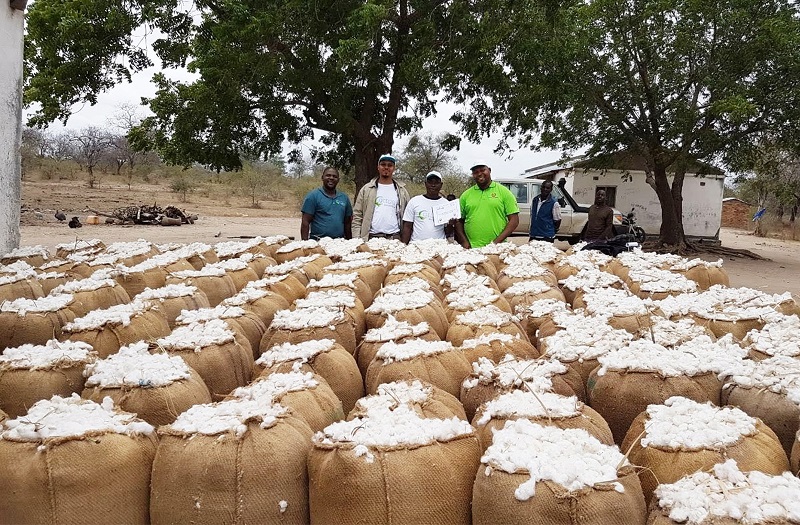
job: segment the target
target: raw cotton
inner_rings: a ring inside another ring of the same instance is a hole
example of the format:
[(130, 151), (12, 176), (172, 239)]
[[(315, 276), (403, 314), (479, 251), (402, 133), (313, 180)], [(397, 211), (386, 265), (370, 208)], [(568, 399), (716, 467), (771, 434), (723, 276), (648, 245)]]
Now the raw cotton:
[(203, 347), (214, 345), (221, 345), (235, 340), (235, 334), (222, 319), (215, 319), (201, 323), (194, 323), (187, 325), (176, 327), (170, 335), (157, 340), (156, 344), (168, 350), (175, 349), (175, 350), (186, 349), (193, 350), (199, 353)]
[(430, 326), (425, 322), (413, 325), (405, 321), (398, 321), (394, 316), (390, 314), (384, 324), (379, 327), (373, 328), (366, 332), (364, 339), (365, 342), (383, 342), (390, 341), (406, 337), (418, 336), (430, 332)]
[(741, 472), (735, 460), (730, 459), (713, 467), (713, 473), (697, 472), (671, 484), (662, 484), (655, 490), (658, 506), (675, 522), (691, 525), (701, 525), (711, 520), (728, 518), (742, 524), (751, 525), (774, 523), (800, 523), (800, 480), (787, 472), (778, 476), (770, 475), (757, 471)]
[(143, 313), (152, 308), (151, 306), (141, 301), (134, 301), (130, 303), (117, 305), (100, 310), (94, 310), (83, 316), (64, 326), (64, 332), (73, 332), (98, 329), (106, 325), (119, 325), (126, 326), (130, 325), (132, 318)]
[(56, 295), (51, 295), (33, 300), (24, 298), (17, 299), (13, 301), (7, 301), (0, 303), (0, 312), (14, 312), (23, 317), (29, 313), (34, 314), (44, 312), (55, 312), (66, 308), (73, 300), (72, 294), (58, 294)]
[(294, 361), (307, 362), (320, 353), (328, 351), (337, 343), (331, 339), (321, 339), (292, 344), (287, 342), (273, 347), (263, 353), (255, 363), (262, 367), (271, 367), (277, 363)]
[(197, 287), (180, 283), (176, 284), (172, 284), (153, 289), (147, 288), (142, 292), (135, 296), (135, 300), (137, 299), (143, 301), (164, 299), (188, 296), (192, 296), (198, 292)]
[(19, 369), (40, 370), (56, 368), (92, 361), (97, 358), (90, 345), (84, 342), (60, 341), (52, 339), (41, 345), (27, 344), (12, 348), (6, 348), (0, 356), (0, 372), (4, 369)]
[(387, 342), (381, 346), (376, 354), (376, 358), (383, 360), (384, 364), (388, 364), (397, 361), (406, 361), (421, 356), (429, 356), (456, 350), (451, 343), (447, 341), (429, 341), (418, 339), (414, 339), (399, 344), (392, 341)]
[(552, 418), (556, 419), (574, 417), (580, 413), (579, 400), (574, 396), (568, 397), (550, 392), (540, 392), (536, 393), (520, 390), (513, 390), (485, 403), (481, 408), (481, 417), (474, 422), (478, 425), (484, 425), (494, 418)]
[(247, 430), (247, 424), (256, 420), (261, 428), (268, 428), (275, 424), (280, 416), (287, 414), (288, 410), (280, 405), (273, 403), (268, 397), (257, 397), (250, 399), (233, 399), (217, 403), (196, 405), (180, 415), (170, 426), (171, 430), (186, 434), (194, 434), (213, 435), (231, 433), (241, 438)]
[(793, 357), (800, 356), (800, 318), (796, 315), (781, 317), (772, 322), (768, 322), (762, 329), (749, 331), (742, 343), (743, 345), (768, 356), (786, 356)]
[(270, 329), (282, 329), (295, 330), (313, 327), (321, 327), (334, 326), (345, 319), (345, 313), (339, 308), (317, 307), (315, 308), (306, 308), (294, 310), (281, 310), (275, 313)]
[(148, 350), (148, 343), (143, 341), (119, 348), (119, 352), (87, 366), (84, 373), (87, 378), (85, 387), (125, 387), (123, 386), (149, 388), (166, 386), (176, 381), (190, 379), (190, 370), (182, 358), (164, 353), (151, 354)]

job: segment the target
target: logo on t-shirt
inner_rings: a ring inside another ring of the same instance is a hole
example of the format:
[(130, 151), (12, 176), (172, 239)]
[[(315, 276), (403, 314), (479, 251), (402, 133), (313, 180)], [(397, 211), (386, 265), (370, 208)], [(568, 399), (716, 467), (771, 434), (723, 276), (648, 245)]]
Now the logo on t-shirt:
[(426, 220), (427, 219), (426, 215), (425, 210), (422, 210), (418, 212), (417, 217), (422, 221)]
[(494, 193), (491, 193), (490, 197), (493, 198), (497, 198), (497, 194), (493, 192)]

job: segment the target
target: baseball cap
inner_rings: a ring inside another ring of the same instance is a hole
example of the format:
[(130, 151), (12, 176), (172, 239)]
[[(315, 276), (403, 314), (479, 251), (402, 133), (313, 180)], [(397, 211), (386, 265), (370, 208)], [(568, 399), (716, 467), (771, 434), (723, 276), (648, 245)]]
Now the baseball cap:
[(393, 163), (394, 164), (396, 164), (396, 160), (395, 157), (390, 154), (387, 153), (380, 156), (379, 160), (378, 158), (378, 163), (382, 162), (383, 161), (389, 161)]
[(434, 178), (439, 179), (441, 182), (442, 178), (441, 174), (437, 171), (430, 171), (426, 176), (426, 181), (431, 179)]
[(482, 160), (479, 161), (475, 163), (470, 167), (470, 171), (473, 171), (475, 168), (483, 166), (489, 167), (489, 165), (486, 161)]

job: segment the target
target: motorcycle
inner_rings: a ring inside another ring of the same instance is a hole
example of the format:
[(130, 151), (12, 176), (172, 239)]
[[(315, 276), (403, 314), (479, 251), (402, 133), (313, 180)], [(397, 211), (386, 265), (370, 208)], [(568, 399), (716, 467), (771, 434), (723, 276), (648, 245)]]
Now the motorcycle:
[(622, 231), (619, 233), (627, 235), (641, 245), (646, 240), (646, 234), (642, 227), (636, 226), (635, 213), (635, 208), (632, 208), (628, 214), (622, 218)]

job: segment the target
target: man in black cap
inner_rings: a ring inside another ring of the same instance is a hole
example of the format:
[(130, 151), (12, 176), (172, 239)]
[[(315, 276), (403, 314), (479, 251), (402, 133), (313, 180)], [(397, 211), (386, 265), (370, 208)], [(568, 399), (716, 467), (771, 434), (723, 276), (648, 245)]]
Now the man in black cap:
[(406, 244), (411, 241), (430, 239), (446, 239), (453, 227), (452, 223), (435, 224), (435, 217), (434, 208), (442, 204), (446, 199), (441, 195), (442, 177), (438, 171), (431, 171), (426, 176), (425, 183), (426, 193), (411, 198), (405, 209), (401, 237), (401, 241)]
[(394, 180), (393, 175), (397, 160), (390, 154), (384, 154), (379, 159), (377, 169), (379, 175), (362, 187), (358, 193), (353, 207), (352, 230), (354, 236), (358, 236), (365, 240), (377, 237), (385, 238), (400, 239), (401, 219), (410, 197), (404, 183)]

